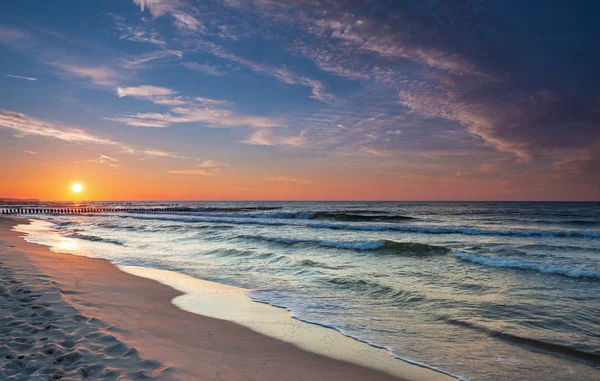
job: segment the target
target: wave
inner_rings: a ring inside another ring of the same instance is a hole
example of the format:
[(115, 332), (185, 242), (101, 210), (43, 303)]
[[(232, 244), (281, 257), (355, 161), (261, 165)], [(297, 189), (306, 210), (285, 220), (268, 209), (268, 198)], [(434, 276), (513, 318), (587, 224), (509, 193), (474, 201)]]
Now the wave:
[(276, 243), (286, 245), (309, 245), (333, 248), (363, 251), (385, 250), (388, 251), (401, 251), (407, 254), (444, 254), (449, 252), (449, 249), (441, 246), (436, 246), (418, 243), (408, 242), (398, 242), (390, 240), (350, 241), (305, 240), (303, 239), (288, 238), (272, 237), (256, 235), (242, 235), (238, 238), (248, 239), (252, 239)]
[[(231, 248), (233, 249), (215, 249), (205, 252), (204, 254), (217, 256), (220, 257), (224, 257), (239, 258), (244, 257), (266, 261), (271, 264), (276, 263), (283, 265), (287, 265), (287, 267), (282, 267), (279, 271), (285, 271), (291, 268), (299, 270), (305, 268), (309, 268), (332, 269), (336, 270), (343, 267), (333, 266), (317, 261), (306, 259), (300, 260), (284, 255), (265, 252), (257, 252), (249, 250), (241, 250)], [(275, 270), (273, 267), (269, 270)]]
[(381, 215), (363, 214), (359, 214), (336, 212), (317, 212), (309, 219), (320, 220), (345, 221), (350, 222), (404, 222), (410, 220), (414, 220), (417, 218), (401, 215)]
[(534, 349), (549, 353), (565, 355), (571, 357), (592, 362), (595, 364), (600, 364), (600, 355), (595, 353), (588, 352), (562, 344), (555, 343), (533, 338), (520, 336), (488, 328), (474, 323), (444, 317), (439, 319), (449, 324), (466, 328), (485, 333), (491, 337), (513, 344), (517, 344), (527, 346)]
[(535, 220), (534, 223), (554, 224), (555, 225), (571, 225), (590, 226), (599, 225), (600, 221), (596, 220), (552, 220), (554, 221), (548, 220)]
[(177, 213), (177, 215), (204, 217), (238, 218), (263, 219), (326, 220), (348, 222), (387, 222), (394, 223), (403, 222), (417, 219), (414, 217), (399, 215), (390, 215), (383, 212), (379, 212), (371, 211), (370, 214), (364, 214), (363, 211), (357, 211), (352, 213), (341, 211), (332, 212), (324, 211), (281, 212), (253, 212), (249, 209), (234, 210), (228, 211), (224, 209), (217, 209), (211, 210), (201, 209), (201, 210), (182, 213)]
[(288, 225), (320, 229), (325, 229), (359, 231), (392, 231), (416, 233), (429, 234), (452, 234), (475, 235), (490, 235), (513, 236), (530, 237), (534, 236), (545, 237), (586, 238), (590, 239), (600, 238), (600, 230), (572, 230), (540, 229), (490, 229), (467, 226), (445, 226), (423, 225), (397, 225), (387, 224), (383, 225), (371, 224), (357, 224), (323, 223), (310, 222), (301, 224), (278, 221), (258, 221), (251, 219), (221, 218), (195, 218), (191, 217), (181, 218), (155, 217), (122, 216), (124, 218), (171, 221), (176, 221), (184, 223), (193, 223), (197, 222), (222, 224), (239, 225), (279, 226)]
[(600, 237), (600, 231), (570, 230), (548, 230), (526, 229), (488, 229), (465, 226), (441, 226), (419, 225), (386, 226), (376, 225), (356, 225), (334, 224), (310, 224), (309, 227), (318, 228), (348, 230), (379, 231), (398, 231), (415, 233), (434, 234), (452, 234), (475, 235), (492, 235), (515, 236), (529, 237), (534, 236), (561, 237), (586, 238), (596, 238)]
[(126, 246), (126, 244), (120, 241), (100, 237), (92, 235), (88, 235), (77, 233), (66, 234), (67, 237), (80, 239), (89, 241), (100, 242), (108, 243), (117, 245), (122, 246)]
[(528, 244), (517, 246), (516, 249), (520, 251), (524, 251), (528, 255), (527, 251), (532, 251), (539, 250), (555, 252), (570, 252), (579, 251), (600, 253), (600, 247), (588, 246), (559, 245), (553, 245), (537, 244)]
[(397, 306), (420, 302), (426, 299), (425, 297), (419, 293), (405, 290), (400, 290), (378, 283), (350, 277), (336, 277), (324, 280), (329, 284), (340, 287), (345, 290), (367, 296), (374, 299), (382, 299), (391, 300), (392, 305)]
[(453, 252), (456, 257), (462, 260), (491, 267), (500, 267), (536, 271), (542, 273), (560, 275), (575, 278), (588, 278), (600, 280), (600, 272), (582, 269), (570, 268), (547, 264), (497, 257), (492, 257), (484, 256), (462, 252), (458, 250), (454, 250)]
[(363, 337), (351, 334), (331, 323), (319, 322), (299, 316), (291, 309), (283, 305), (262, 299), (254, 293), (250, 292), (249, 295), (254, 302), (260, 303), (283, 309), (289, 312), (291, 318), (305, 323), (322, 327), (334, 330), (347, 337), (375, 348), (384, 350), (396, 359), (404, 362), (440, 373), (461, 381), (467, 381), (467, 379), (436, 367), (398, 355), (395, 353), (393, 348), (376, 343)]

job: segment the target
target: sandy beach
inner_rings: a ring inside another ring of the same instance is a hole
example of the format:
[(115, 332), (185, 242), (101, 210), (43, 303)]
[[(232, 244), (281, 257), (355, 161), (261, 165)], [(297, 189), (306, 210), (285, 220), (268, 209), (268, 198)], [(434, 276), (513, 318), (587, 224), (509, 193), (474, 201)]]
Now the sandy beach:
[[(4, 218), (0, 220), (0, 262), (1, 283), (0, 308), (3, 312), (0, 322), (2, 333), (0, 344), (0, 378), (9, 380), (79, 379), (83, 378), (113, 380), (150, 378), (165, 380), (396, 380), (400, 378), (361, 366), (317, 355), (234, 323), (186, 312), (174, 306), (171, 301), (183, 293), (155, 281), (127, 274), (107, 261), (50, 252), (46, 247), (25, 242), (18, 233), (10, 230), (15, 224), (28, 223), (24, 219)], [(445, 379), (443, 375), (411, 365), (405, 365), (407, 370), (406, 379)]]

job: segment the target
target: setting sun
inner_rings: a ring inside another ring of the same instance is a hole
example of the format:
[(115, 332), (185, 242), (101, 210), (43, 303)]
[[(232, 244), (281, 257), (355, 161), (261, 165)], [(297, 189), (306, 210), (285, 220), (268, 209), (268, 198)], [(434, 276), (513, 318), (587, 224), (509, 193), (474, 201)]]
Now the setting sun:
[(79, 193), (83, 190), (83, 186), (81, 184), (75, 183), (77, 184), (73, 184), (71, 188), (73, 192), (78, 193)]

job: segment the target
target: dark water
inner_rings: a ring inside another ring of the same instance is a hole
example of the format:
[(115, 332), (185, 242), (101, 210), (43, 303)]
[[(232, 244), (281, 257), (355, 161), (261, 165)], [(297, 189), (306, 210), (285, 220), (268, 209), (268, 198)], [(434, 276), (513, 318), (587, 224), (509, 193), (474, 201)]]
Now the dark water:
[[(333, 327), (346, 334), (388, 349), (396, 355), (473, 380), (600, 380), (600, 203), (317, 203), (196, 203), (197, 212), (170, 214), (125, 213), (109, 215), (44, 217), (65, 238), (58, 242), (37, 234), (30, 240), (53, 245), (55, 249), (108, 259), (114, 262), (164, 268), (250, 289), (252, 299), (288, 308), (300, 319)], [(266, 212), (232, 211), (228, 208), (252, 205), (276, 206), (282, 209)]]

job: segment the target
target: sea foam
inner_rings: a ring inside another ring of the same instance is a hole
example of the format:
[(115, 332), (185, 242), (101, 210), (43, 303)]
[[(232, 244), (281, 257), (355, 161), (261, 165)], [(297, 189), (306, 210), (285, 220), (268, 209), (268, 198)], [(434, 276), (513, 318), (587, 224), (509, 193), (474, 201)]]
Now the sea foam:
[(487, 266), (494, 267), (501, 267), (535, 271), (543, 273), (553, 274), (577, 278), (589, 278), (600, 279), (600, 272), (592, 271), (579, 268), (570, 268), (548, 264), (498, 257), (492, 257), (466, 253), (459, 250), (454, 250), (453, 252), (456, 257), (462, 260)]

